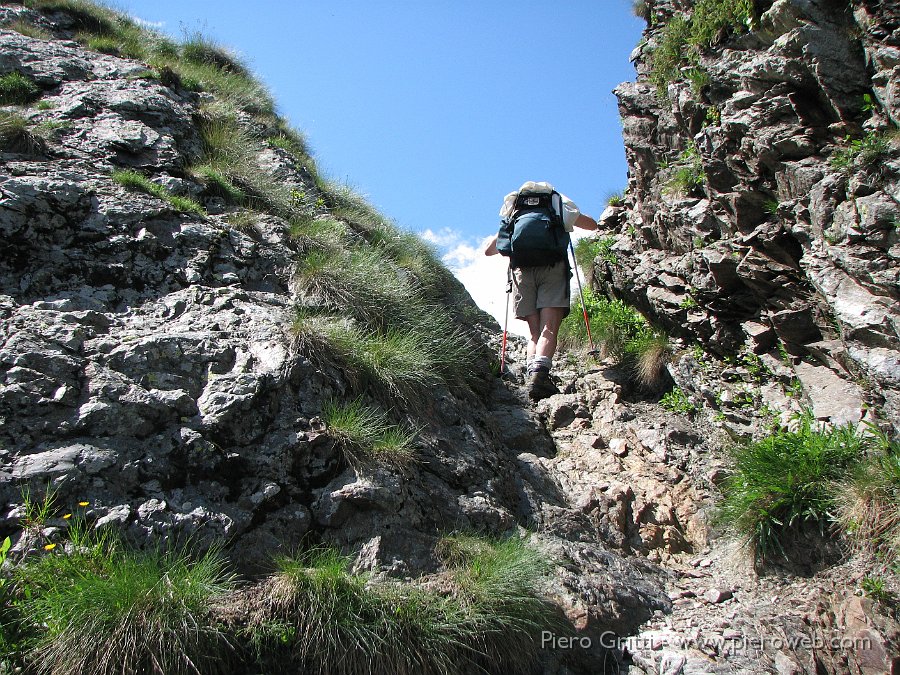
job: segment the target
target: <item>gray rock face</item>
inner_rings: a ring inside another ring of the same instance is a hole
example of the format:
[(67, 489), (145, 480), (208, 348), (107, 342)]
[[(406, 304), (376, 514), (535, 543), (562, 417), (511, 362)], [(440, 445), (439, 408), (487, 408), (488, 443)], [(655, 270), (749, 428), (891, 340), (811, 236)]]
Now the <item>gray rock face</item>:
[[(809, 346), (826, 339), (843, 345), (836, 358), (818, 363), (845, 380), (869, 380), (863, 396), (900, 430), (900, 399), (892, 366), (900, 349), (900, 201), (900, 150), (891, 129), (900, 117), (897, 101), (898, 11), (894, 3), (854, 3), (852, 11), (825, 1), (759, 3), (759, 26), (747, 35), (723, 39), (700, 59), (711, 83), (696, 94), (685, 81), (669, 84), (667, 99), (660, 99), (647, 81), (653, 50), (665, 26), (654, 22), (644, 34), (649, 43), (637, 56), (638, 80), (616, 88), (630, 173), (624, 215), (610, 223), (619, 234), (616, 249), (620, 265), (598, 261), (597, 282), (640, 309), (673, 334), (699, 341), (725, 356), (745, 347), (762, 354), (780, 344), (791, 354), (815, 360), (820, 353)], [(671, 190), (673, 172), (689, 164), (678, 154), (694, 147), (704, 178), (696, 194), (680, 195)], [(653, 16), (668, 16), (684, 3), (655, 2)], [(881, 142), (874, 160), (859, 148)]]

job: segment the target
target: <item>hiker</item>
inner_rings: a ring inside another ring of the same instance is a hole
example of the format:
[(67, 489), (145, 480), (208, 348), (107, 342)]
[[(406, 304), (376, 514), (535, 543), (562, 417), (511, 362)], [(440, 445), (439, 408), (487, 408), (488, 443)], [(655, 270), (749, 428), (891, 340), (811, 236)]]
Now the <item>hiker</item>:
[[(515, 290), (514, 309), (516, 318), (527, 322), (531, 336), (527, 348), (527, 382), (529, 398), (536, 401), (558, 392), (549, 375), (557, 343), (558, 330), (562, 321), (570, 310), (570, 285), (571, 271), (568, 258), (569, 233), (576, 227), (587, 230), (597, 230), (597, 222), (579, 211), (578, 207), (567, 197), (555, 191), (550, 183), (527, 181), (516, 191), (506, 195), (499, 213), (503, 222), (499, 235), (494, 237), (485, 250), (487, 256), (501, 254), (510, 257), (510, 279)], [(529, 220), (544, 222), (534, 238), (536, 250), (525, 251), (525, 245), (520, 246), (513, 231), (519, 232)], [(561, 232), (557, 233), (545, 223), (549, 218)], [(540, 240), (549, 230), (553, 237), (547, 241)]]

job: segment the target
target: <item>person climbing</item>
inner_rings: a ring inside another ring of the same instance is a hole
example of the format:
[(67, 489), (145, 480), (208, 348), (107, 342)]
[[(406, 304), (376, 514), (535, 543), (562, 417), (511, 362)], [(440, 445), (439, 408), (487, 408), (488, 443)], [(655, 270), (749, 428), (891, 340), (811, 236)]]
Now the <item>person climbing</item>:
[(510, 258), (509, 276), (515, 292), (514, 307), (515, 317), (527, 322), (530, 334), (527, 350), (527, 384), (529, 397), (535, 402), (559, 392), (550, 377), (559, 328), (570, 309), (570, 284), (571, 272), (568, 259), (569, 233), (576, 227), (587, 230), (597, 230), (597, 221), (580, 212), (574, 202), (554, 189), (549, 183), (528, 181), (517, 190), (505, 196), (500, 212), (502, 222), (500, 230), (483, 252), (488, 256), (501, 254)]

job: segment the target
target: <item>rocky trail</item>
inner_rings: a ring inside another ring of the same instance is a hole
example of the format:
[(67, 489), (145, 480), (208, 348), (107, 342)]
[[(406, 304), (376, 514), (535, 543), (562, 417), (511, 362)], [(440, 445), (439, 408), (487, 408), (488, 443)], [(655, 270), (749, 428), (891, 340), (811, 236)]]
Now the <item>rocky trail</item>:
[[(530, 414), (549, 431), (555, 449), (545, 456), (519, 455), (518, 460), (539, 464), (559, 487), (563, 504), (542, 509), (540, 537), (564, 527), (579, 529), (587, 548), (598, 543), (639, 563), (643, 574), (664, 588), (664, 596), (631, 611), (642, 618), (639, 623), (603, 615), (603, 599), (595, 607), (572, 605), (566, 611), (586, 627), (593, 619), (610, 627), (609, 632), (591, 633), (591, 640), (612, 648), (619, 665), (649, 674), (758, 673), (796, 674), (810, 672), (888, 673), (897, 668), (898, 624), (889, 609), (863, 596), (859, 584), (873, 564), (837, 549), (794, 555), (789, 563), (756, 567), (746, 546), (714, 524), (714, 510), (720, 494), (716, 486), (729, 464), (727, 422), (712, 419), (711, 410), (689, 416), (667, 410), (649, 393), (634, 390), (627, 375), (610, 362), (597, 363), (583, 355), (565, 354), (558, 358), (571, 364), (561, 368), (557, 379), (561, 393), (534, 404)], [(513, 363), (506, 390), (527, 406), (520, 367)], [(569, 649), (587, 649), (588, 642), (575, 642)]]

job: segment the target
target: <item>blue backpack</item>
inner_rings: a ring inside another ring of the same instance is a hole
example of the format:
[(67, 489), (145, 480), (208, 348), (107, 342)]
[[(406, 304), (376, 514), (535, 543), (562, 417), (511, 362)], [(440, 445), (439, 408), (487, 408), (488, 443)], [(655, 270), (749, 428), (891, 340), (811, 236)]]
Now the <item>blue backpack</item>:
[[(553, 191), (548, 193), (522, 192), (517, 195), (511, 214), (501, 222), (497, 238), (497, 249), (500, 254), (510, 258), (510, 266), (514, 268), (525, 267), (548, 266), (567, 259), (570, 237), (563, 224), (561, 195), (557, 192)], [(554, 198), (558, 207), (554, 209)]]

